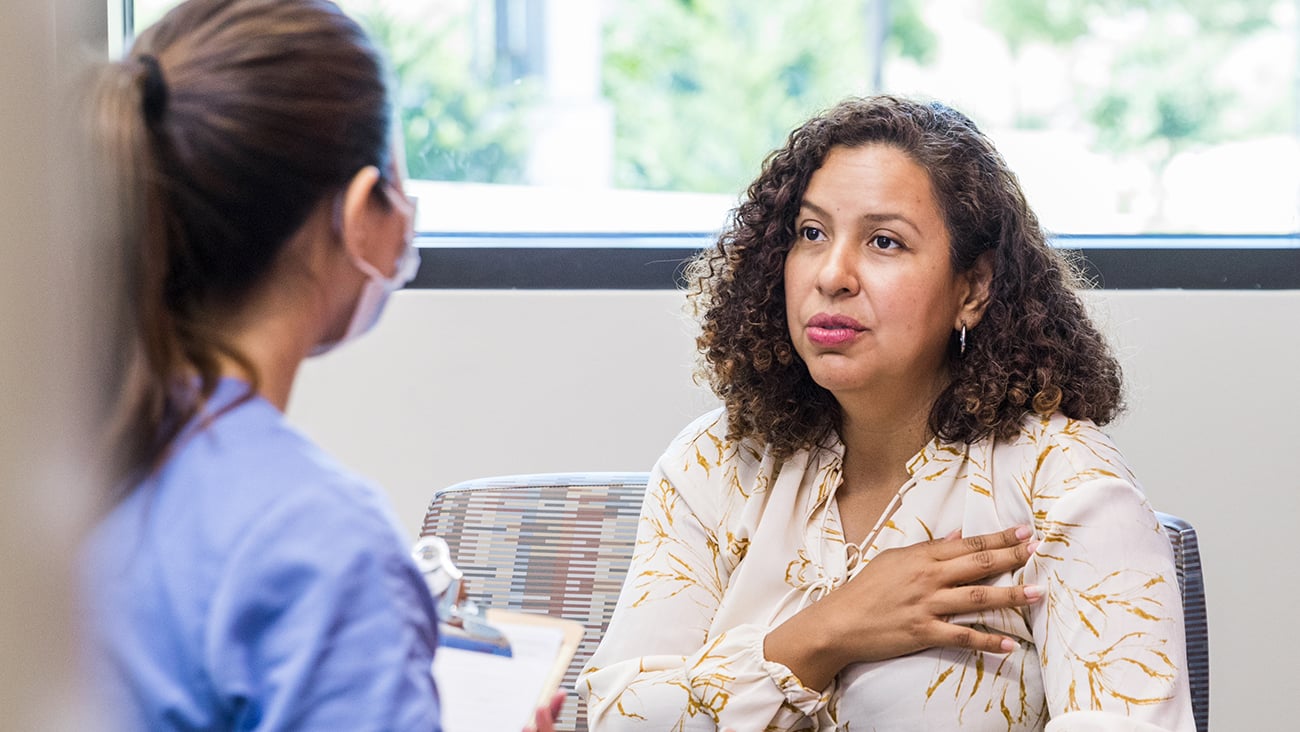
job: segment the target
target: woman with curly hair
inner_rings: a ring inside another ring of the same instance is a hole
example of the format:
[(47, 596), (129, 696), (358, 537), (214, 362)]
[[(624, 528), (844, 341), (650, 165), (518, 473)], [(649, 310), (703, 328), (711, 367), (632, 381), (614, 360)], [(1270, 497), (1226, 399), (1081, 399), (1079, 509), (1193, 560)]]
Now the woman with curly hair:
[(1100, 430), (1121, 409), (1121, 370), (1078, 298), (1073, 268), (1051, 248), (1014, 175), (991, 143), (968, 118), (941, 104), (878, 97), (848, 100), (800, 126), (768, 160), (718, 243), (692, 263), (690, 296), (701, 322), (701, 371), (724, 405), (685, 428), (651, 473), (633, 564), (607, 634), (579, 681), (592, 729), (763, 729), (1193, 730), (1178, 586), (1168, 541), (1121, 454)]

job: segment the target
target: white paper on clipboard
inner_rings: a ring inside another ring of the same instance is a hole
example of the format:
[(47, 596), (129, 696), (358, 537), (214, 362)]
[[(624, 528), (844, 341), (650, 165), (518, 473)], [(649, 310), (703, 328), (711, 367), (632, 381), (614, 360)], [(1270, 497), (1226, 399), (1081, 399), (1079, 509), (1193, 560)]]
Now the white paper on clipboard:
[(580, 641), (583, 629), (579, 622), (545, 616), (490, 610), (486, 611), (488, 620), (509, 638), (513, 655), (509, 657), (451, 647), (441, 646), (436, 650), (433, 672), (438, 689), (444, 732), (517, 732), (533, 721), (534, 709), (547, 701), (558, 687)]

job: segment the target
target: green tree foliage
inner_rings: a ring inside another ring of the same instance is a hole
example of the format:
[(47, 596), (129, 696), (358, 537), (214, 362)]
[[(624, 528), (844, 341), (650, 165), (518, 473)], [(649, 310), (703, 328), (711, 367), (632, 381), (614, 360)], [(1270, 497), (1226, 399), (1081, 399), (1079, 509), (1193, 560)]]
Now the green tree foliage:
[(376, 6), (358, 12), (358, 17), (385, 52), (397, 83), (394, 102), (402, 123), (409, 175), (419, 179), (501, 183), (522, 183), (528, 136), (525, 121), (526, 107), (533, 96), (531, 83), (493, 84), (490, 71), (477, 74), (473, 66), (471, 17), (469, 12), (450, 13), (436, 22), (418, 23), (404, 22)]
[[(987, 0), (986, 17), (991, 27), (1001, 32), (1014, 52), (1030, 43), (1046, 43), (1068, 52), (1096, 35), (1103, 24), (1128, 39), (1110, 46), (1108, 55), (1090, 54), (1088, 63), (1105, 63), (1105, 73), (1091, 72), (1090, 77), (1105, 80), (1100, 84), (1076, 83), (1076, 100), (1084, 116), (1094, 126), (1098, 147), (1116, 152), (1139, 151), (1155, 156), (1159, 165), (1188, 144), (1229, 140), (1261, 132), (1260, 121), (1283, 133), (1292, 100), (1251, 94), (1243, 79), (1218, 73), (1224, 61), (1254, 43), (1259, 33), (1272, 29), (1270, 15), (1279, 0), (1095, 0), (1086, 3), (1069, 0)], [(1252, 108), (1250, 114), (1239, 113), (1244, 106)]]
[(1285, 134), (1295, 101), (1287, 95), (1260, 95), (1249, 82), (1225, 68), (1230, 60), (1244, 53), (1273, 27), (1269, 17), (1279, 0), (1095, 0), (1087, 4), (1062, 0), (988, 0), (986, 20), (1006, 37), (1014, 53), (1027, 43), (1046, 43), (1069, 53), (1107, 33), (1121, 34), (1118, 44), (1108, 37), (1106, 54), (1089, 53), (1089, 64), (1105, 64), (1104, 73), (1089, 73), (1094, 82), (1073, 84), (1076, 105), (1093, 130), (1097, 149), (1144, 159), (1152, 172), (1156, 206), (1146, 226), (1157, 229), (1167, 226), (1163, 211), (1164, 172), (1177, 154), (1195, 145), (1219, 143), (1267, 133)]
[(615, 108), (615, 184), (621, 187), (735, 193), (755, 176), (765, 155), (779, 145), (794, 125), (848, 93), (864, 93), (869, 59), (864, 3), (859, 0), (794, 3), (757, 3), (750, 0), (613, 0), (607, 18), (602, 89)]
[[(504, 84), (493, 82), (492, 68), (475, 69), (473, 3), (444, 3), (435, 18), (421, 17), (419, 23), (395, 16), (388, 8), (401, 6), (391, 0), (342, 0), (341, 4), (361, 22), (385, 54), (396, 82), (394, 101), (403, 126), (409, 175), (419, 179), (504, 183), (522, 183), (529, 135), (525, 122), (528, 104), (535, 96), (533, 85), (528, 79)], [(159, 19), (180, 0), (133, 0), (136, 28), (141, 30)]]
[[(849, 94), (868, 93), (873, 57), (908, 58), (924, 67), (936, 57), (937, 39), (922, 10), (942, 10), (955, 0), (813, 0), (766, 4), (751, 0), (606, 0), (602, 89), (615, 111), (614, 182), (618, 187), (736, 193), (755, 176), (764, 157), (800, 122)], [(1275, 32), (1270, 14), (1290, 0), (979, 0), (989, 26), (1001, 35), (1014, 57), (1034, 46), (1046, 46), (1075, 64), (1069, 103), (1060, 109), (1016, 112), (1020, 127), (1043, 126), (1048, 118), (1090, 124), (1096, 149), (1146, 157), (1157, 171), (1187, 146), (1290, 131), (1296, 102), (1291, 94), (1260, 94), (1239, 73), (1225, 72), (1225, 61), (1248, 52), (1257, 39)], [(343, 0), (382, 45), (400, 85), (394, 95), (404, 131), (410, 175), (417, 178), (506, 183), (524, 182), (536, 80), (495, 81), (490, 40), (478, 37), (495, 4), (481, 0), (428, 3), (414, 21), (408, 4), (391, 0)], [(139, 23), (150, 23), (177, 0), (134, 0)], [(871, 24), (883, 7), (889, 24), (884, 48), (872, 48)], [(1032, 100), (1028, 88), (1017, 91), (1016, 100)], [(407, 11), (401, 19), (384, 8)]]
[(1012, 52), (1016, 53), (1027, 44), (1039, 42), (1061, 45), (1072, 43), (1088, 31), (1089, 4), (1072, 0), (988, 0), (985, 12), (990, 26), (1000, 30)]
[(933, 59), (937, 49), (937, 38), (921, 14), (922, 5), (920, 0), (864, 0), (867, 6), (880, 1), (886, 5), (889, 18), (889, 27), (887, 33), (886, 56), (910, 59), (920, 64), (929, 64)]
[[(936, 51), (936, 37), (921, 16), (921, 0), (816, 0), (793, 3), (760, 3), (749, 0), (612, 0), (607, 11), (602, 90), (615, 109), (615, 185), (620, 187), (734, 193), (755, 177), (766, 154), (780, 145), (794, 126), (848, 95), (869, 93), (871, 58), (876, 53), (928, 63)], [(889, 25), (884, 49), (871, 48), (870, 24), (877, 3), (885, 3)]]

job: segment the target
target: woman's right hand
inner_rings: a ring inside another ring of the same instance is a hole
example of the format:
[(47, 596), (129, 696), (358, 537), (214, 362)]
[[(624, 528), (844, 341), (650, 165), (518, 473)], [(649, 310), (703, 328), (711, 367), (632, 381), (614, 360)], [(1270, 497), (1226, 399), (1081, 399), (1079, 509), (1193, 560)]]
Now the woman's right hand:
[(856, 577), (772, 630), (764, 641), (765, 658), (786, 665), (808, 689), (824, 689), (840, 670), (851, 663), (889, 659), (933, 647), (958, 647), (1002, 654), (1015, 648), (1011, 639), (947, 622), (948, 617), (975, 611), (1025, 606), (1041, 598), (1041, 588), (1034, 586), (995, 587), (972, 583), (1023, 567), (1036, 547), (1030, 528), (1021, 526), (994, 533), (962, 538), (958, 535), (884, 551), (872, 559)]

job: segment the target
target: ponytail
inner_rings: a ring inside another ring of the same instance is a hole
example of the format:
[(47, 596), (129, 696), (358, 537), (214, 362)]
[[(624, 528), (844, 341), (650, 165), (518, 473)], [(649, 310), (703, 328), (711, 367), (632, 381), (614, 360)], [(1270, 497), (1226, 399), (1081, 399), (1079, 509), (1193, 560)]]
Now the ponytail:
[(116, 502), (164, 463), (184, 429), (201, 413), (222, 376), (223, 364), (233, 362), (252, 383), (244, 399), (256, 393), (258, 373), (224, 335), (223, 319), (267, 278), (285, 245), (321, 201), (343, 187), (359, 168), (387, 163), (389, 122), (387, 92), (378, 56), (357, 24), (327, 0), (188, 0), (140, 36), (128, 59), (101, 67), (91, 86), (87, 121), (95, 155), (93, 177), (116, 204), (110, 234), (121, 252), (120, 354), (112, 372), (118, 388), (108, 431)]
[(167, 201), (167, 185), (156, 126), (164, 110), (165, 96), (159, 97), (161, 69), (135, 57), (103, 66), (93, 84), (89, 118), (93, 147), (99, 154), (96, 182), (107, 187), (116, 209), (114, 240), (118, 242), (123, 267), (119, 275), (125, 293), (119, 315), (122, 344), (112, 371), (119, 391), (112, 411), (109, 435), (113, 464), (113, 499), (118, 499), (161, 462), (183, 425), (201, 409), (203, 398), (210, 394), (217, 380), (216, 371), (198, 372), (199, 392), (178, 388), (196, 370), (186, 357), (178, 322), (167, 302), (166, 293), (173, 238), (184, 234), (173, 220)]

